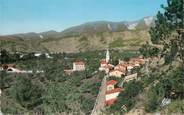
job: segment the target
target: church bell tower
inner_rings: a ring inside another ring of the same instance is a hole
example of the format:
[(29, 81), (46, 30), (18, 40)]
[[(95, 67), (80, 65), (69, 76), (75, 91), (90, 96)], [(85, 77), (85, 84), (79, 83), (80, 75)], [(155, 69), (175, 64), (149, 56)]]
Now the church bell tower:
[(110, 54), (108, 48), (106, 51), (106, 62), (109, 62), (110, 58)]

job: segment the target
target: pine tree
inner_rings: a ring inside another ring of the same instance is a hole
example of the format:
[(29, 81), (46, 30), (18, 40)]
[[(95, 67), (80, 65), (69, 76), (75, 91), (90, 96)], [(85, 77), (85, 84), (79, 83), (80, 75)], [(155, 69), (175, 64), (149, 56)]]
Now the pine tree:
[(164, 10), (164, 12), (158, 12), (155, 23), (155, 26), (150, 29), (150, 34), (152, 43), (155, 44), (163, 45), (162, 53), (164, 56), (166, 61), (171, 63), (175, 58), (179, 57), (184, 65), (184, 0), (167, 0), (167, 6), (161, 6)]

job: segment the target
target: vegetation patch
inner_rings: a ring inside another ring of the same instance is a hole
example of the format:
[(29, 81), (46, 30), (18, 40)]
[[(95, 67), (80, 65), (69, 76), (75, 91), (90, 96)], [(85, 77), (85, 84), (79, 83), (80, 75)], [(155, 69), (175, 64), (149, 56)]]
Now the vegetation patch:
[[(81, 53), (73, 54), (52, 54), (53, 59), (48, 59), (43, 56), (39, 57), (34, 57), (32, 53), (28, 54), (23, 58), (19, 58), (18, 54), (11, 54), (4, 50), (3, 49), (3, 53), (1, 50), (2, 57), (0, 61), (3, 63), (15, 63), (17, 67), (26, 70), (32, 70), (34, 71), (43, 69), (44, 73), (37, 74), (36, 73), (30, 74), (9, 74), (2, 71), (1, 72), (2, 77), (1, 82), (1, 88), (3, 92), (3, 98), (6, 99), (2, 101), (2, 112), (6, 114), (26, 114), (24, 113), (34, 114), (37, 112), (46, 114), (63, 113), (63, 112), (67, 113), (86, 114), (90, 114), (95, 102), (96, 97), (104, 74), (97, 72), (99, 65), (99, 60), (102, 58), (98, 51), (92, 52)], [(72, 62), (76, 59), (81, 59), (85, 60), (86, 66), (86, 71), (75, 72), (70, 75), (66, 75), (64, 72), (65, 67), (68, 66), (72, 69)]]
[(125, 46), (124, 41), (123, 42), (122, 38), (118, 37), (120, 38), (117, 38), (116, 40), (109, 44), (109, 46), (110, 48), (121, 47)]
[(88, 38), (86, 36), (82, 36), (81, 38), (80, 36), (79, 42), (84, 42), (88, 41)]

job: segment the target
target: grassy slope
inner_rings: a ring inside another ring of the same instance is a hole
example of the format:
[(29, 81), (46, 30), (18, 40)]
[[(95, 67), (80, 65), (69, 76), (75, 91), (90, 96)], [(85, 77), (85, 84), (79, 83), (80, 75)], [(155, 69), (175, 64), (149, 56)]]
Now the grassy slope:
[(0, 37), (0, 48), (9, 50), (10, 51), (25, 51), (29, 52), (34, 51), (47, 51), (47, 49), (51, 52), (68, 52), (70, 53), (82, 51), (88, 51), (101, 50), (106, 48), (109, 47), (113, 49), (133, 50), (137, 50), (143, 42), (144, 43), (146, 42), (144, 41), (149, 41), (149, 35), (147, 30), (142, 30), (140, 31), (130, 31), (116, 32), (108, 33), (110, 32), (91, 34), (85, 34), (74, 36), (68, 36), (60, 38), (56, 38), (38, 39), (29, 39), (6, 37)]
[(46, 47), (45, 49), (40, 43), (40, 39), (34, 40), (36, 39), (25, 39), (13, 37), (0, 37), (0, 48), (5, 49), (9, 51), (14, 51), (12, 52), (19, 51), (25, 52), (40, 51), (46, 51)]
[[(44, 46), (47, 48), (52, 52), (75, 52), (93, 50), (99, 50), (104, 49), (108, 47), (115, 49), (133, 50), (137, 50), (140, 46), (142, 44), (149, 40), (150, 37), (149, 36), (148, 31), (144, 30), (145, 31), (128, 31), (120, 32), (106, 33), (102, 33), (94, 35), (84, 35), (75, 37), (70, 37), (66, 39), (59, 39), (51, 41), (45, 41), (40, 44)], [(83, 39), (82, 40), (83, 36), (86, 36), (87, 39)]]

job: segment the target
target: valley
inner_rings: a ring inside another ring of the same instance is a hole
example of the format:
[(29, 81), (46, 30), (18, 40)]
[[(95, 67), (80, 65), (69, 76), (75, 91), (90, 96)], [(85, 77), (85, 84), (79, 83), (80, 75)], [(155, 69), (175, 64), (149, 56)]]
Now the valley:
[[(104, 2), (95, 0), (90, 2), (86, 0), (78, 1), (55, 1), (43, 0), (41, 3), (30, 1), (35, 4), (30, 7), (25, 7), (28, 1), (20, 7), (21, 3), (17, 4), (15, 3), (9, 8), (17, 6), (14, 10), (21, 13), (7, 16), (3, 15), (9, 23), (5, 26), (0, 20), (0, 24), (4, 30), (1, 31), (0, 40), (0, 114), (21, 115), (184, 115), (184, 15), (184, 0), (166, 0), (165, 2), (141, 0), (141, 1), (134, 0), (114, 1), (109, 0)], [(157, 9), (159, 3), (164, 3), (161, 10)], [(2, 6), (7, 6), (11, 3), (6, 0)], [(145, 14), (149, 16), (140, 18), (139, 16), (145, 16)], [(106, 16), (108, 20), (115, 20), (113, 21), (106, 21)], [(27, 19), (25, 15), (30, 14)], [(37, 14), (38, 10), (42, 13)], [(37, 18), (41, 15), (41, 19)], [(3, 18), (2, 22), (6, 22)], [(3, 13), (8, 11), (3, 10)]]

